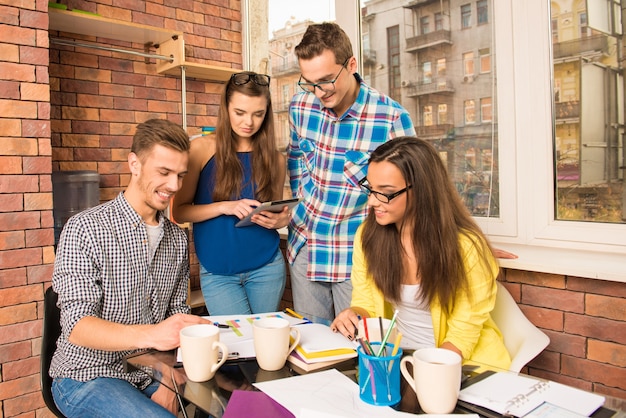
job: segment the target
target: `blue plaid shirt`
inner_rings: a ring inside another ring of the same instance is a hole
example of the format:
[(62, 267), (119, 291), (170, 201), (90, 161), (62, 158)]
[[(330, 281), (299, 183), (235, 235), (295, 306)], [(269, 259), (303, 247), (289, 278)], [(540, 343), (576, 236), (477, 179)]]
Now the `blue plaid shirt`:
[(366, 85), (356, 73), (355, 77), (360, 84), (360, 89), (357, 99), (345, 113), (338, 118), (332, 109), (325, 108), (313, 93), (301, 92), (293, 97), (290, 107), (291, 140), (287, 151), (291, 190), (294, 196), (301, 196), (305, 200), (294, 209), (289, 231), (287, 258), (291, 264), (302, 246), (308, 245), (308, 263), (307, 276), (310, 280), (330, 282), (341, 282), (349, 279), (352, 265), (352, 249), (355, 232), (367, 214), (367, 198), (361, 191), (358, 182), (367, 174), (367, 165), (371, 152), (384, 142), (397, 137), (415, 135), (413, 124), (407, 111), (396, 102)]

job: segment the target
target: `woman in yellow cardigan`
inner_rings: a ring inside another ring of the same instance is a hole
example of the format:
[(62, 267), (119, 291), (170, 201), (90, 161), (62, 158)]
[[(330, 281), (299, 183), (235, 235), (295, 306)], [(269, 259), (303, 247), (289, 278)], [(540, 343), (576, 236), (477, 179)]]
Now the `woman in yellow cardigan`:
[(498, 267), (488, 242), (460, 199), (435, 148), (425, 141), (411, 137), (404, 137), (385, 143), (372, 153), (366, 178), (361, 181), (362, 190), (368, 194), (369, 215), (355, 236), (351, 278), (353, 287), (351, 307), (341, 312), (332, 323), (331, 328), (353, 340), (359, 317), (381, 316), (390, 319), (394, 310), (398, 310), (397, 322), (398, 330), (403, 333), (402, 348), (409, 349), (437, 346), (457, 352), (464, 360), (506, 369), (510, 366), (510, 357), (504, 345), (501, 334), (490, 315), (495, 303)]

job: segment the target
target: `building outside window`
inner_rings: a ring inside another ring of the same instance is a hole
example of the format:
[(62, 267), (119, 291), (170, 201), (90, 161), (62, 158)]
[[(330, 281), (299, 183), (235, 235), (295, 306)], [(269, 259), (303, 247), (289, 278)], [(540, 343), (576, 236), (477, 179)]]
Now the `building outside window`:
[(476, 3), (477, 7), (477, 23), (478, 25), (487, 24), (489, 21), (489, 16), (488, 1), (486, 0), (480, 0)]
[(428, 105), (423, 107), (423, 122), (424, 126), (432, 126), (433, 124), (433, 117), (432, 106)]
[(480, 58), (480, 72), (481, 74), (488, 73), (491, 71), (491, 60), (490, 49), (488, 48), (483, 48), (479, 50)]
[(465, 124), (474, 124), (476, 123), (475, 102), (476, 101), (469, 99), (471, 100), (468, 100), (464, 101), (464, 120)]
[(483, 123), (492, 121), (492, 101), (490, 97), (486, 98), (481, 98), (480, 100), (481, 112), (481, 122)]
[(420, 26), (422, 35), (426, 35), (426, 34), (430, 33), (430, 17), (428, 16), (424, 16), (420, 18)]
[(461, 28), (465, 29), (471, 27), (471, 4), (466, 4), (461, 6)]

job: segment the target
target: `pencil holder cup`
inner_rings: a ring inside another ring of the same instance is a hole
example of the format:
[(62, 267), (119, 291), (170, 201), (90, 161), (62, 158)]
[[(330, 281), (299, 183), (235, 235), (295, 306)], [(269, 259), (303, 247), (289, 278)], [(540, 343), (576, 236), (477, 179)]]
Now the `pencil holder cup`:
[[(401, 400), (400, 381), (400, 363), (402, 356), (402, 350), (400, 347), (395, 355), (391, 355), (393, 348), (393, 344), (386, 344), (386, 347), (381, 354), (381, 356), (371, 355), (364, 352), (362, 347), (358, 347), (358, 355), (359, 371), (358, 376), (360, 397), (364, 402), (375, 405), (384, 406), (390, 406), (398, 404)], [(377, 355), (380, 348), (380, 343), (372, 343), (373, 352)]]

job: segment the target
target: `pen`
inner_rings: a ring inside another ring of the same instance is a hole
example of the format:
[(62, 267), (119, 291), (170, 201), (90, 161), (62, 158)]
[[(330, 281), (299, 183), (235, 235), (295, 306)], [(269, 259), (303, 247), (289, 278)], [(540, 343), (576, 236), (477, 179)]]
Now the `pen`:
[(381, 345), (377, 354), (377, 356), (381, 356), (382, 353), (386, 345), (388, 339), (390, 335), (392, 329), (395, 324), (396, 319), (399, 312), (398, 310), (395, 310), (394, 314), (389, 325), (389, 327), (386, 333), (384, 338), (381, 342)]
[(218, 326), (216, 327), (224, 329), (226, 328), (230, 328), (230, 326), (225, 324), (221, 324), (217, 322), (214, 322), (213, 325)]
[(287, 307), (286, 309), (285, 307), (285, 313), (286, 313), (291, 316), (302, 320), (308, 322), (306, 323), (311, 323), (311, 321), (299, 314), (291, 309)]

